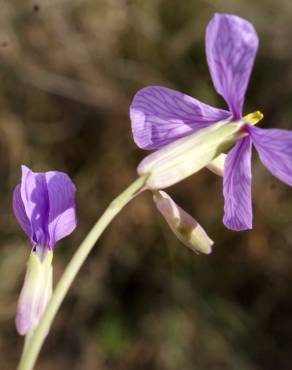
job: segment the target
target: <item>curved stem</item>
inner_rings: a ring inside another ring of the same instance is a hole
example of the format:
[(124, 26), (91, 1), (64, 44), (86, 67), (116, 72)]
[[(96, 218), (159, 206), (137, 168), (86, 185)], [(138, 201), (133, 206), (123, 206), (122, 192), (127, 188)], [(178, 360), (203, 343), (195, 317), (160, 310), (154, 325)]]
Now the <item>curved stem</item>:
[(73, 281), (85, 260), (102, 233), (114, 218), (123, 208), (143, 187), (148, 175), (146, 175), (139, 178), (133, 183), (123, 192), (118, 197), (113, 200), (78, 248), (61, 277), (57, 285), (46, 310), (39, 323), (28, 342), (24, 347), (23, 351), (17, 370), (32, 370), (34, 366), (43, 343), (49, 331), (52, 322), (57, 313), (60, 306)]

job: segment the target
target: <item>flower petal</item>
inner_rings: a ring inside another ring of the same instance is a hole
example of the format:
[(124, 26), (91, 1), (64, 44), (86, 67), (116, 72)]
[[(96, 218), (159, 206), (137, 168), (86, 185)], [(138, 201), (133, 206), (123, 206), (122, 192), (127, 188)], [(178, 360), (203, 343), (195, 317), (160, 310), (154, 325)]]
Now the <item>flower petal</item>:
[(19, 224), (23, 230), (28, 236), (30, 238), (32, 233), (31, 228), (30, 222), (26, 214), (23, 202), (22, 203), (21, 192), (21, 187), (19, 183), (15, 188), (14, 192), (13, 193), (13, 209), (15, 216), (17, 219)]
[(30, 221), (31, 227), (31, 235), (30, 235), (32, 242), (37, 243), (43, 245), (47, 245), (49, 238), (47, 225), (48, 223), (48, 216), (49, 202), (46, 181), (44, 173), (35, 173), (25, 166), (22, 166), (22, 177), (20, 191), (21, 198), (22, 200), (27, 217)]
[(130, 108), (130, 116), (132, 124), (132, 131), (135, 143), (142, 149), (157, 149), (176, 140), (208, 126), (210, 124), (230, 118), (231, 114), (228, 112), (220, 109), (214, 108), (180, 92), (167, 88), (154, 86), (144, 88), (136, 93)]
[(258, 37), (256, 32), (251, 23), (237, 16), (225, 14), (215, 14), (209, 23), (206, 30), (206, 51), (209, 68), (216, 91), (225, 99), (235, 119), (239, 119), (241, 117), (244, 98), (258, 46)]
[(250, 126), (247, 126), (247, 130), (249, 131), (251, 138), (259, 155), (261, 161), (264, 165), (272, 174), (283, 182), (291, 186), (292, 186), (292, 132), (287, 130), (275, 129), (262, 129)]
[(75, 197), (76, 188), (70, 179), (65, 173), (55, 171), (45, 172), (45, 175), (47, 184), (49, 203), (48, 228), (50, 238), (49, 247), (53, 248), (57, 241), (72, 233), (76, 226)]
[(212, 250), (212, 246), (214, 243), (208, 236), (205, 231), (199, 223), (190, 215), (186, 212), (174, 202), (168, 194), (162, 191), (154, 192), (154, 201), (158, 210), (162, 215), (165, 219), (173, 232), (182, 243), (194, 251), (207, 254), (210, 254)]
[(239, 231), (253, 228), (252, 227), (252, 212), (251, 189), (251, 141), (249, 137), (244, 137), (243, 139), (239, 140), (233, 148), (228, 154), (225, 163), (223, 182), (223, 190), (225, 202), (224, 209), (224, 217), (223, 221), (226, 227), (232, 230)]

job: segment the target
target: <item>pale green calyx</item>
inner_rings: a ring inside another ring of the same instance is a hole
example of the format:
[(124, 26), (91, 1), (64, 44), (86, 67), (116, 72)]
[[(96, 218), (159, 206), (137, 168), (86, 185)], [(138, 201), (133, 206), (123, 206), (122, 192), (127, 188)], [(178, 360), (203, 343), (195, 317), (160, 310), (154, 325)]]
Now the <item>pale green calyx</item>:
[(24, 283), (20, 295), (17, 307), (16, 320), (16, 326), (17, 330), (20, 335), (26, 335), (34, 329), (38, 323), (45, 309), (52, 294), (52, 285), (53, 277), (52, 264), (53, 252), (48, 250), (42, 259), (36, 251), (32, 251), (27, 262), (27, 268)]
[(226, 154), (223, 153), (221, 154), (210, 162), (206, 167), (211, 171), (219, 176), (223, 176), (224, 172), (224, 167), (226, 158)]
[(247, 135), (242, 129), (245, 124), (243, 121), (231, 122), (222, 121), (178, 140), (147, 156), (138, 166), (138, 171), (139, 175), (150, 174), (146, 182), (146, 186), (151, 189), (163, 189), (176, 183), (197, 172), (208, 164), (232, 145), (238, 138)]

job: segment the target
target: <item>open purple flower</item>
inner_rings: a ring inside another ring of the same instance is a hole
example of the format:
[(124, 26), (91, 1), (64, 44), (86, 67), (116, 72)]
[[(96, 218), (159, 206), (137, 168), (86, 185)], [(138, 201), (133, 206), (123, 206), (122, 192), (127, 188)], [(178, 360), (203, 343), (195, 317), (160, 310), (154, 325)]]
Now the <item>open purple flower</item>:
[(22, 166), (22, 176), (21, 183), (16, 186), (13, 195), (13, 207), (14, 213), (21, 227), (29, 238), (31, 246), (31, 251), (27, 266), (27, 270), (24, 284), (20, 296), (17, 309), (16, 322), (16, 326), (18, 331), (21, 335), (25, 335), (33, 329), (37, 324), (50, 298), (52, 291), (52, 261), (53, 249), (58, 241), (71, 233), (76, 228), (75, 195), (75, 187), (71, 180), (65, 173), (54, 171), (43, 173), (35, 173), (25, 166)]
[[(232, 125), (238, 124), (239, 130), (232, 138), (236, 143), (227, 156), (224, 167), (223, 190), (225, 202), (223, 223), (229, 228), (238, 231), (252, 228), (251, 179), (251, 146), (254, 145), (264, 166), (276, 177), (292, 187), (292, 133), (286, 130), (272, 129), (260, 129), (252, 126), (263, 116), (259, 113), (242, 117), (242, 110), (247, 87), (258, 46), (258, 36), (253, 26), (247, 21), (235, 15), (215, 14), (207, 26), (206, 35), (206, 52), (208, 65), (215, 89), (224, 99), (228, 106), (228, 111), (214, 108), (182, 93), (167, 88), (154, 86), (142, 89), (135, 95), (130, 110), (134, 140), (139, 147), (145, 149), (160, 149), (144, 159), (140, 166), (141, 173), (147, 168), (157, 163), (160, 152), (163, 156), (163, 164), (159, 163), (159, 169), (163, 167), (163, 176), (172, 175), (171, 171), (165, 172), (170, 151), (175, 147), (177, 153), (179, 143), (186, 145), (183, 141), (194, 133), (200, 131), (205, 132), (209, 126), (222, 121)], [(177, 172), (182, 172), (181, 179), (191, 174), (179, 163)], [(195, 135), (193, 141), (194, 145), (199, 143)], [(201, 167), (194, 167), (196, 170), (203, 167), (200, 162)], [(179, 161), (183, 158), (180, 153)], [(188, 140), (188, 145), (193, 143)]]

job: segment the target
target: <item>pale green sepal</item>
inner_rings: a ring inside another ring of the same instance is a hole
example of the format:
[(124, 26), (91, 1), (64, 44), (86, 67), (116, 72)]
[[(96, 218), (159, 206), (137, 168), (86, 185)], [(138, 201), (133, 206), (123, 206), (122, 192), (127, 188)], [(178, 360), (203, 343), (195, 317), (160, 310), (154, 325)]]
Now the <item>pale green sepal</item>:
[(177, 238), (186, 246), (195, 252), (198, 253), (210, 254), (212, 250), (212, 246), (214, 243), (208, 236), (205, 231), (199, 223), (190, 215), (186, 212), (174, 202), (168, 194), (163, 191), (154, 191), (154, 201), (157, 208), (164, 218)]
[(45, 309), (52, 294), (53, 273), (52, 266), (53, 251), (47, 251), (42, 261), (36, 252), (32, 251), (28, 260), (26, 273), (24, 283), (20, 295), (17, 307), (16, 320), (16, 326), (17, 330), (20, 335), (26, 335), (32, 331), (38, 323)]
[(227, 122), (223, 121), (201, 130), (178, 140), (149, 155), (142, 161), (138, 167), (138, 171), (139, 175), (150, 174), (146, 182), (146, 186), (151, 189), (163, 189), (176, 183), (195, 173), (207, 165), (215, 158), (230, 147), (242, 134), (240, 131), (244, 125), (243, 121), (233, 122)]

